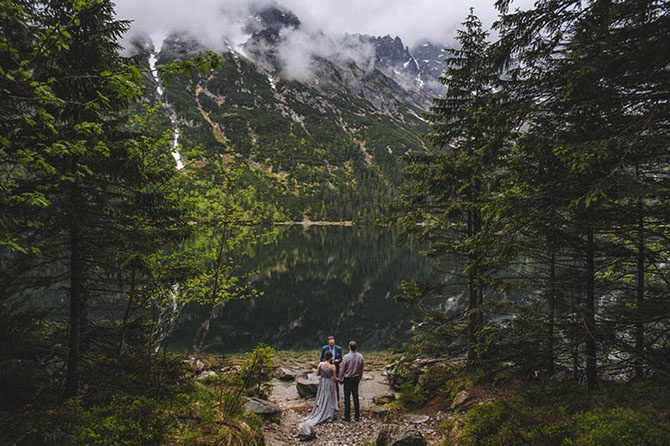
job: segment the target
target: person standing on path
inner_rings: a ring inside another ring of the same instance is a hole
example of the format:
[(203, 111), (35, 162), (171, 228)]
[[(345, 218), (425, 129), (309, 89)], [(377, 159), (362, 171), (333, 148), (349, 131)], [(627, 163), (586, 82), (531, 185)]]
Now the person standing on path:
[(308, 416), (298, 425), (301, 430), (305, 425), (312, 426), (322, 423), (334, 421), (338, 419), (338, 402), (336, 396), (336, 386), (338, 379), (335, 370), (335, 366), (330, 363), (332, 356), (331, 352), (327, 351), (324, 356), (324, 360), (318, 365), (316, 374), (320, 377), (316, 395), (312, 410)]
[(349, 342), (349, 352), (343, 358), (339, 373), (339, 378), (343, 381), (344, 391), (344, 421), (351, 421), (351, 409), (350, 407), (351, 399), (353, 396), (354, 416), (356, 421), (360, 421), (360, 413), (359, 394), (358, 390), (359, 384), (363, 376), (363, 368), (364, 360), (363, 355), (357, 352), (357, 343), (353, 340)]
[[(325, 355), (329, 350), (332, 354), (332, 358), (331, 362), (336, 368), (336, 373), (339, 377), (340, 365), (343, 359), (342, 354), (342, 348), (335, 343), (335, 337), (331, 335), (328, 338), (328, 343), (322, 347), (320, 361), (323, 362), (325, 361)], [(339, 383), (336, 383), (336, 388), (337, 400), (339, 403)]]

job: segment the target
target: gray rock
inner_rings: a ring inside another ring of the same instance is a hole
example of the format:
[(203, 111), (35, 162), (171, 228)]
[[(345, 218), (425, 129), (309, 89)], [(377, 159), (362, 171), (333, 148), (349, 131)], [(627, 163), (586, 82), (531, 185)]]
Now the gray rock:
[(217, 373), (211, 370), (206, 370), (201, 372), (196, 376), (197, 381), (198, 380), (204, 380), (204, 379), (217, 376)]
[(454, 398), (450, 406), (450, 409), (454, 410), (465, 405), (465, 403), (469, 400), (470, 396), (470, 395), (467, 391), (463, 390), (463, 391), (458, 392), (456, 396)]
[(426, 415), (415, 415), (411, 417), (409, 421), (414, 424), (422, 424), (428, 422), (430, 419), (430, 417)]
[(279, 367), (276, 371), (276, 375), (279, 380), (284, 381), (293, 381), (295, 380), (297, 376), (296, 372), (287, 368), (283, 367)]
[(420, 432), (410, 427), (397, 424), (386, 424), (381, 427), (376, 440), (376, 446), (426, 446), (427, 442), (423, 437)]
[(318, 380), (313, 378), (309, 379), (300, 378), (295, 380), (298, 393), (302, 398), (306, 398), (313, 397), (316, 395), (318, 384)]
[(205, 364), (199, 359), (195, 357), (191, 356), (181, 362), (187, 364), (193, 368), (196, 372), (196, 373), (200, 373), (204, 370), (205, 366)]
[(387, 407), (373, 407), (371, 411), (371, 417), (374, 418), (383, 420), (387, 417), (391, 410)]
[(382, 405), (387, 404), (396, 400), (396, 395), (392, 393), (387, 393), (389, 394), (380, 395), (373, 397), (373, 402), (378, 405)]
[(314, 427), (310, 425), (300, 424), (298, 432), (296, 436), (300, 441), (308, 441), (312, 440), (316, 438), (316, 431)]
[(262, 416), (267, 417), (274, 415), (280, 412), (280, 409), (278, 405), (270, 401), (264, 400), (258, 398), (246, 397), (245, 400), (244, 406), (247, 413), (254, 413)]

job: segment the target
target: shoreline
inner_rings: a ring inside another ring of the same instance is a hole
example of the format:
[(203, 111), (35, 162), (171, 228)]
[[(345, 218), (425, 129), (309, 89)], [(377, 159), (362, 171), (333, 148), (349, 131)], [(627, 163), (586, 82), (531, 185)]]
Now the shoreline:
[(353, 220), (341, 221), (319, 221), (303, 220), (301, 221), (294, 221), (276, 222), (275, 224), (279, 225), (288, 226), (306, 226), (304, 227), (313, 226), (334, 226), (353, 227), (354, 225)]

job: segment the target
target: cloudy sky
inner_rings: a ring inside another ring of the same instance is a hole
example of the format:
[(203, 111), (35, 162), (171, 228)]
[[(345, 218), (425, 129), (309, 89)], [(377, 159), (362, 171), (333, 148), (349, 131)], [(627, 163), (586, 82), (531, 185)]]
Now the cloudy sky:
[[(322, 29), (329, 34), (358, 33), (383, 36), (388, 34), (392, 36), (400, 36), (405, 44), (411, 46), (423, 40), (449, 44), (453, 42), (456, 30), (467, 16), (470, 7), (474, 7), (475, 13), (488, 29), (497, 17), (497, 12), (494, 7), (494, 0), (277, 0), (296, 14), (304, 24), (314, 29)], [(254, 1), (267, 1), (260, 0), (115, 0), (118, 18), (133, 20), (133, 32), (140, 31), (153, 36), (163, 35), (174, 29), (188, 30), (197, 33), (201, 38), (219, 41), (223, 32), (234, 39), (236, 31), (232, 22), (221, 14), (221, 10), (240, 11)], [(533, 0), (514, 0), (513, 7), (527, 8), (532, 5)]]

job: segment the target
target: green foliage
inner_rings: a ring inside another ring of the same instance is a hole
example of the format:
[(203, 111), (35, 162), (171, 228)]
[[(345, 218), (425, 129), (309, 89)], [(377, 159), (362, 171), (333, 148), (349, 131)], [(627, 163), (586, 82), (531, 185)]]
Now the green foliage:
[(574, 417), (577, 427), (574, 441), (564, 440), (564, 446), (585, 446), (589, 445), (608, 446), (628, 445), (633, 446), (662, 445), (666, 440), (666, 435), (652, 424), (652, 420), (646, 420), (635, 411), (628, 408), (614, 408), (606, 410), (596, 409)]
[(107, 446), (115, 445), (161, 444), (167, 427), (168, 420), (161, 416), (162, 409), (155, 400), (144, 397), (114, 396), (108, 404), (86, 408), (72, 408), (71, 412), (67, 414), (69, 420), (60, 425), (58, 429), (65, 434), (61, 441), (65, 444)]
[(240, 399), (240, 395), (233, 391), (219, 392), (199, 387), (195, 392), (181, 396), (181, 401), (177, 402), (173, 415), (173, 425), (170, 433), (165, 439), (166, 443), (183, 446), (192, 445), (225, 444), (233, 446), (251, 446), (264, 444), (261, 427), (262, 421), (259, 417), (253, 414), (245, 414)]
[[(513, 397), (507, 397), (475, 407), (467, 412), (464, 429), (458, 444), (473, 445), (521, 444), (528, 445), (554, 445), (558, 446), (573, 445), (661, 445), (664, 441), (663, 426), (668, 423), (661, 421), (664, 402), (645, 396), (646, 390), (642, 389), (609, 389), (600, 395), (590, 395), (574, 387), (562, 385), (550, 387), (533, 388)], [(619, 397), (622, 390), (629, 396), (623, 400)], [(449, 437), (456, 435), (445, 429)]]
[[(110, 358), (98, 350), (96, 358), (91, 358), (84, 380), (88, 383), (87, 393), (60, 403), (43, 392), (33, 395), (28, 402), (20, 407), (0, 407), (0, 437), (9, 444), (24, 445), (98, 445), (227, 444), (243, 446), (262, 444), (261, 420), (257, 416), (245, 414), (240, 398), (241, 394), (239, 387), (220, 381), (211, 386), (196, 385), (184, 364), (182, 356), (169, 356), (149, 366), (141, 362), (141, 348), (137, 348), (135, 355), (128, 351), (123, 359)], [(25, 373), (21, 378), (33, 386), (49, 387), (58, 377), (47, 375), (34, 376)], [(32, 378), (49, 381), (32, 382)], [(34, 364), (34, 370), (42, 370)]]
[(220, 55), (212, 51), (206, 51), (197, 54), (190, 58), (181, 60), (181, 59), (172, 60), (169, 64), (162, 64), (157, 67), (160, 76), (162, 80), (168, 83), (175, 77), (184, 73), (191, 77), (204, 73), (208, 73), (215, 70), (220, 70), (223, 66), (223, 60)]
[(497, 324), (488, 324), (482, 330), (477, 339), (477, 360), (472, 363), (486, 371), (490, 376), (499, 379), (504, 375), (513, 376), (530, 376), (536, 372), (546, 373), (546, 358), (548, 353), (546, 327), (546, 319), (533, 308), (519, 306), (515, 307), (517, 317), (501, 321)]
[[(668, 253), (668, 154), (667, 101), (653, 92), (666, 90), (670, 83), (669, 58), (667, 31), (668, 7), (662, 2), (618, 1), (541, 0), (526, 11), (508, 12), (509, 1), (496, 3), (503, 14), (497, 28), (500, 38), (489, 47), (480, 23), (471, 11), (459, 33), (460, 48), (451, 51), (443, 82), (447, 88), (445, 96), (435, 100), (428, 116), (431, 126), (429, 152), (408, 154), (405, 174), (408, 181), (394, 210), (407, 231), (430, 244), (425, 254), (445, 264), (455, 257), (463, 267), (444, 271), (444, 275), (464, 290), (452, 294), (437, 286), (409, 286), (402, 298), (414, 305), (461, 296), (467, 299), (467, 309), (455, 311), (454, 328), (467, 320), (468, 330), (459, 335), (468, 342), (468, 361), (493, 379), (512, 374), (526, 376), (536, 371), (550, 375), (560, 368), (571, 368), (573, 376), (584, 376), (588, 389), (597, 390), (602, 375), (624, 380), (634, 374), (638, 379), (657, 374), (666, 376), (668, 308), (658, 304), (668, 292), (668, 270), (664, 267)], [(414, 340), (421, 345), (406, 352), (449, 354), (458, 333), (432, 323), (436, 316), (427, 314), (428, 325), (445, 334), (442, 345), (429, 335), (418, 331)], [(500, 296), (508, 305), (486, 305)]]
[(273, 348), (260, 343), (253, 351), (246, 354), (244, 359), (240, 365), (240, 368), (237, 374), (236, 381), (243, 387), (245, 395), (263, 398), (268, 398), (271, 391), (271, 387), (269, 383), (273, 376), (275, 365), (273, 356), (275, 352)]
[[(467, 296), (467, 311), (462, 314), (467, 322), (467, 332), (464, 338), (470, 359), (477, 359), (477, 338), (484, 325), (485, 292), (492, 287), (498, 267), (498, 253), (499, 239), (494, 236), (496, 229), (492, 202), (498, 191), (496, 178), (503, 167), (502, 161), (506, 156), (507, 147), (503, 144), (509, 136), (509, 129), (495, 118), (500, 99), (496, 91), (500, 83), (499, 74), (490, 63), (487, 32), (483, 30), (481, 21), (471, 11), (457, 35), (461, 48), (451, 50), (446, 62), (447, 68), (440, 81), (447, 87), (444, 97), (435, 98), (426, 116), (430, 124), (430, 131), (426, 136), (431, 148), (425, 152), (411, 151), (407, 157), (408, 164), (404, 170), (406, 182), (401, 189), (402, 195), (396, 200), (393, 211), (401, 220), (405, 231), (428, 243), (426, 254), (445, 264), (455, 258), (460, 268), (450, 271), (442, 285), (445, 289), (450, 278), (459, 288), (453, 293)], [(435, 286), (428, 292), (435, 293)], [(446, 293), (439, 295), (444, 299)]]
[(459, 389), (456, 382), (457, 372), (452, 366), (446, 365), (439, 365), (437, 366), (430, 366), (424, 370), (416, 370), (411, 374), (403, 376), (404, 381), (400, 386), (400, 396), (399, 400), (402, 405), (407, 408), (420, 408), (433, 399), (437, 397), (453, 397)]
[(480, 407), (469, 412), (466, 419), (465, 437), (473, 444), (491, 445), (496, 444), (524, 444), (530, 439), (537, 437), (538, 420), (533, 418), (534, 413), (524, 409), (524, 401), (520, 398), (506, 398), (492, 403), (487, 403)]

